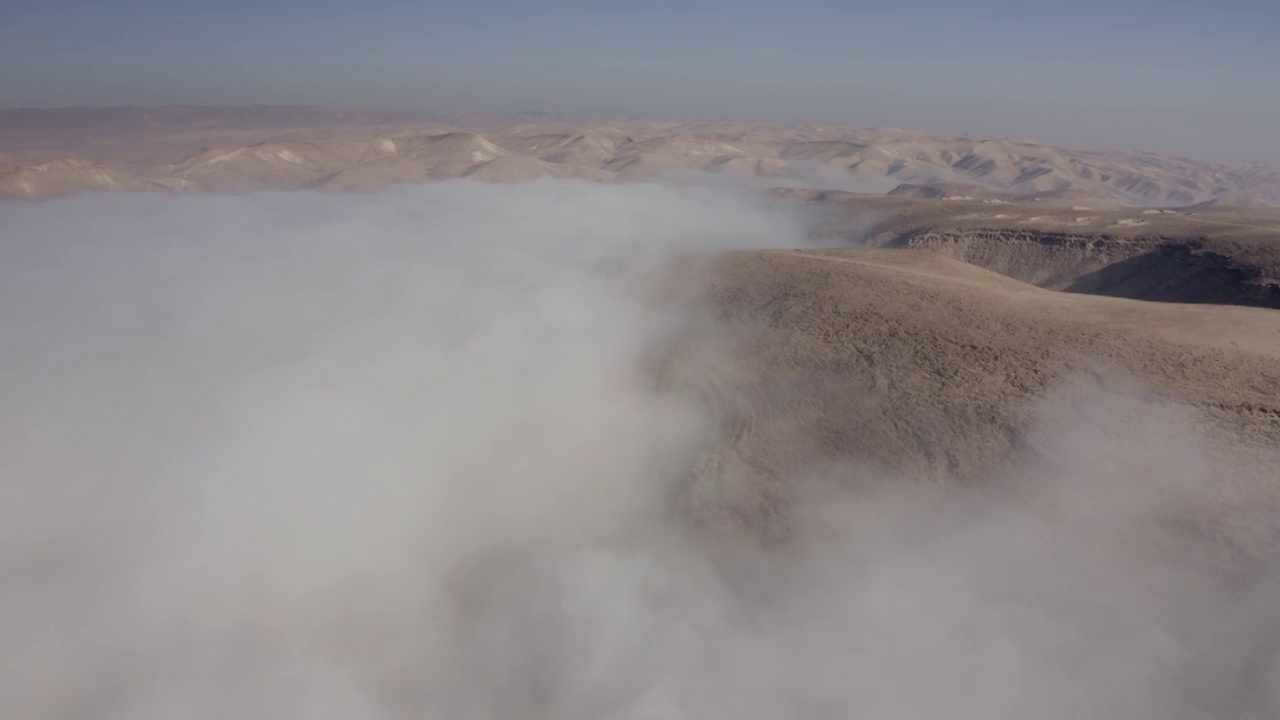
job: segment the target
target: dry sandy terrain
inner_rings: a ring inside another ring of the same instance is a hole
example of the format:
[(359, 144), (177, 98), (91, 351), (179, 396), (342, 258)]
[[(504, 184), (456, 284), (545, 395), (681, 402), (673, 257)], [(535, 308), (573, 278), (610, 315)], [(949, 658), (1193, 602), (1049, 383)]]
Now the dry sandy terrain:
[(465, 177), (488, 181), (511, 181), (547, 176), (629, 181), (689, 170), (806, 182), (820, 187), (887, 190), (906, 182), (900, 192), (928, 197), (1077, 198), (1175, 206), (1198, 204), (1263, 205), (1280, 203), (1280, 170), (1260, 164), (1202, 161), (1147, 153), (1058, 147), (1011, 139), (839, 126), (786, 126), (612, 118), (585, 120), (534, 113), (504, 116), (463, 116), (424, 112), (254, 106), (243, 108), (86, 108), (0, 111), (0, 197), (45, 198), (95, 190), (240, 193), (254, 190), (315, 188), (332, 191), (372, 191), (392, 184)]
[[(766, 535), (789, 536), (791, 508), (805, 491), (779, 479), (815, 474), (826, 464), (867, 466), (872, 477), (892, 476), (1019, 495), (1043, 479), (1075, 474), (1092, 483), (1158, 482), (1186, 471), (1187, 498), (1174, 515), (1144, 530), (1140, 546), (1222, 568), (1270, 561), (1280, 549), (1280, 286), (1280, 214), (1273, 208), (1194, 207), (1171, 210), (1048, 199), (1021, 202), (779, 189), (775, 193), (826, 211), (818, 234), (842, 249), (739, 253), (716, 259), (693, 275), (696, 301), (715, 321), (689, 331), (669, 369), (672, 377), (722, 409), (728, 437), (699, 467), (687, 502), (701, 520), (714, 526), (762, 528)], [(680, 353), (698, 353), (707, 342), (742, 362), (714, 377), (681, 375)], [(1084, 426), (1105, 437), (1082, 441), (1077, 456), (1065, 458), (1055, 439)], [(1168, 457), (1132, 455), (1133, 449), (1167, 444)], [(1093, 485), (1085, 493), (1103, 497), (1109, 490)]]
[[(693, 273), (696, 301), (712, 318), (678, 341), (664, 372), (666, 383), (695, 392), (718, 407), (728, 429), (725, 440), (700, 462), (685, 502), (700, 521), (718, 527), (753, 527), (770, 536), (788, 536), (791, 506), (806, 491), (780, 479), (819, 475), (824, 464), (864, 466), (870, 475), (1025, 493), (1036, 484), (1027, 478), (1076, 476), (1101, 498), (1111, 493), (1106, 483), (1162, 482), (1185, 471), (1189, 490), (1172, 538), (1157, 538), (1157, 548), (1173, 542), (1187, 557), (1202, 554), (1218, 567), (1262, 561), (1280, 549), (1280, 484), (1275, 480), (1280, 437), (1280, 313), (1267, 309), (1145, 302), (1044, 290), (937, 254), (902, 250), (745, 251), (718, 258)], [(713, 374), (683, 372), (710, 346), (739, 361)], [(1064, 450), (1061, 438), (1085, 426), (1097, 433)], [(843, 471), (840, 484), (858, 477)]]

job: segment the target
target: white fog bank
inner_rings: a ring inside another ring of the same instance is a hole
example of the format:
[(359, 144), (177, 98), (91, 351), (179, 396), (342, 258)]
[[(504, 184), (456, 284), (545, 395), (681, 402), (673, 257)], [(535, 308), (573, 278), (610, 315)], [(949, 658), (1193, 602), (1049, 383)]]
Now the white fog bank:
[(1170, 576), (1133, 582), (1114, 567), (1091, 565), (1021, 518), (954, 517), (904, 540), (896, 528), (937, 521), (949, 511), (911, 494), (882, 493), (817, 513), (835, 529), (796, 553), (710, 550), (680, 530), (669, 499), (719, 429), (694, 400), (661, 393), (644, 367), (655, 343), (677, 322), (645, 301), (649, 273), (689, 253), (805, 244), (806, 219), (745, 189), (543, 181), (517, 185), (435, 183), (369, 196), (263, 194), (233, 198), (86, 196), (50, 203), (0, 205), (0, 317), (3, 321), (0, 537), (0, 718), (310, 718), (327, 719), (865, 718), (872, 720), (1275, 718), (1280, 698), (1271, 590), (1230, 591)]

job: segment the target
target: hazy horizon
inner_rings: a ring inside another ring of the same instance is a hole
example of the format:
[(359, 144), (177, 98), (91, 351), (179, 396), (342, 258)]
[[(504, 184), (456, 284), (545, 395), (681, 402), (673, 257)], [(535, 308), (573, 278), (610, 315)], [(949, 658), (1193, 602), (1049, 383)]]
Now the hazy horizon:
[(466, 113), (538, 111), (579, 115), (617, 115), (790, 123), (824, 123), (1019, 137), (1048, 143), (1117, 147), (1199, 157), (1280, 162), (1280, 78), (1269, 70), (1280, 65), (1280, 52), (1271, 41), (1280, 25), (1280, 11), (1253, 0), (1234, 0), (1209, 7), (1141, 2), (1118, 7), (1091, 0), (1061, 10), (1000, 3), (972, 11), (932, 0), (910, 8), (848, 8), (820, 2), (793, 3), (784, 8), (709, 2), (690, 7), (664, 2), (601, 10), (580, 2), (543, 3), (534, 8), (503, 1), (440, 9), (383, 1), (352, 8), (340, 3), (303, 4), (288, 0), (263, 8), (235, 2), (215, 6), (136, 0), (107, 9), (76, 1), (6, 12), (0, 27), (0, 106), (306, 105), (401, 108)]

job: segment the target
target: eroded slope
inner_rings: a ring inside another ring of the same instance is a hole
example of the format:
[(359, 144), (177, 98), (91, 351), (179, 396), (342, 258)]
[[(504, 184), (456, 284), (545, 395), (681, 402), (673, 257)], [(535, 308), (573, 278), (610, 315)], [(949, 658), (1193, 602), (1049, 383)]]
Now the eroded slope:
[(925, 250), (970, 263), (1043, 288), (1155, 301), (1230, 304), (1280, 308), (1280, 214), (1269, 208), (1147, 209), (1101, 205), (1068, 205), (1056, 202), (1009, 202), (986, 200), (925, 199), (903, 195), (880, 197), (839, 193), (790, 192), (792, 196), (832, 211), (825, 233), (855, 244)]

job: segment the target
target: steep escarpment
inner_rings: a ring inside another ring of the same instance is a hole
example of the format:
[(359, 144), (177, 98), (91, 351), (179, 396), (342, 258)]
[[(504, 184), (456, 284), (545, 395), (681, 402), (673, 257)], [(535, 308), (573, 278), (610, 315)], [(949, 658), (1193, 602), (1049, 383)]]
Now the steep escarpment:
[(904, 195), (873, 196), (831, 192), (798, 191), (778, 195), (807, 205), (826, 215), (815, 234), (834, 244), (923, 250), (967, 263), (1046, 289), (1156, 301), (1224, 304), (1280, 308), (1280, 212), (1270, 208), (1211, 208), (1201, 209), (1139, 208), (1100, 204), (1068, 205), (1069, 200), (1012, 202), (998, 199), (957, 198), (931, 199)]
[[(982, 228), (948, 229), (942, 228), (910, 232), (891, 240), (886, 246), (929, 251), (978, 266), (1044, 288), (1061, 290), (1070, 287), (1077, 278), (1103, 269), (1115, 263), (1146, 253), (1158, 247), (1159, 241), (1147, 239), (1129, 240), (1106, 235), (1089, 235), (1027, 229), (1004, 229)], [(1109, 294), (1096, 287), (1097, 294)]]
[(1123, 237), (1107, 234), (1096, 235), (1024, 229), (965, 228), (923, 230), (895, 238), (888, 246), (926, 250), (982, 267), (1043, 288), (1152, 301), (1226, 304), (1280, 308), (1280, 240), (1271, 247), (1257, 243), (1231, 243), (1203, 237), (1151, 236)]
[(1280, 279), (1275, 276), (1268, 265), (1252, 262), (1228, 251), (1212, 249), (1216, 246), (1203, 240), (1187, 241), (1172, 240), (1162, 243), (1153, 249), (1080, 276), (1064, 289), (1071, 292), (1082, 292), (1145, 300), (1158, 300), (1172, 302), (1227, 304), (1274, 308), (1280, 308)]

